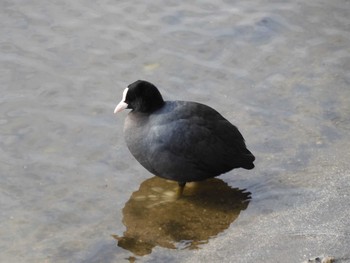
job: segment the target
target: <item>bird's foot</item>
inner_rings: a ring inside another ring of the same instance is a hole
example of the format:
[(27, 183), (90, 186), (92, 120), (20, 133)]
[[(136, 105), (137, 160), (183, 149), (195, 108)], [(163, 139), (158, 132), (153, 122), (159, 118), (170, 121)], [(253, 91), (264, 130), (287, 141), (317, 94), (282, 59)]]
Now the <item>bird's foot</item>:
[(176, 198), (178, 199), (182, 196), (186, 183), (187, 182), (178, 182), (178, 186), (176, 194)]

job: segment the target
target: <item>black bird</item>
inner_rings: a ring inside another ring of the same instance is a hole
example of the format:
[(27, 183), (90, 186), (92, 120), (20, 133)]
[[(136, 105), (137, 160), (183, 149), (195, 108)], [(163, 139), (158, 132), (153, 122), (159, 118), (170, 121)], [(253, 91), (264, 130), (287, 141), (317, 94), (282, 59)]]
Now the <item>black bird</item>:
[(184, 101), (164, 101), (158, 89), (150, 82), (139, 80), (129, 85), (124, 91), (122, 101), (115, 107), (114, 114), (125, 109), (131, 109), (125, 120), (124, 129), (125, 138), (128, 148), (137, 161), (151, 173), (160, 177), (176, 181), (180, 184), (179, 193), (181, 194), (186, 182), (199, 181), (209, 178), (218, 176), (235, 168), (253, 169), (255, 157), (246, 147), (244, 138), (237, 128), (211, 107), (196, 102)]

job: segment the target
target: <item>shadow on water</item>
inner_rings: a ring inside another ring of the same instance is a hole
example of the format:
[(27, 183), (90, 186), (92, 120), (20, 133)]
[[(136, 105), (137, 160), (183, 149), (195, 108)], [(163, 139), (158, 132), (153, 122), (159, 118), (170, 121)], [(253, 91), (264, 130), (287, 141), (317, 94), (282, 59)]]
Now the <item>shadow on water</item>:
[(118, 246), (130, 251), (138, 256), (150, 254), (155, 246), (159, 246), (174, 249), (182, 249), (184, 248), (195, 249), (201, 244), (207, 243), (209, 238), (216, 236), (221, 232), (228, 228), (233, 221), (237, 218), (241, 211), (246, 209), (249, 203), (250, 197), (250, 193), (240, 189), (233, 189), (220, 179), (211, 179), (197, 183), (188, 183), (181, 198), (176, 200), (176, 195), (177, 183), (172, 181), (165, 180), (157, 177), (154, 177), (143, 182), (138, 190), (133, 193), (130, 199), (125, 205), (123, 212), (123, 222), (127, 229), (121, 237), (114, 235), (113, 236), (118, 242)]

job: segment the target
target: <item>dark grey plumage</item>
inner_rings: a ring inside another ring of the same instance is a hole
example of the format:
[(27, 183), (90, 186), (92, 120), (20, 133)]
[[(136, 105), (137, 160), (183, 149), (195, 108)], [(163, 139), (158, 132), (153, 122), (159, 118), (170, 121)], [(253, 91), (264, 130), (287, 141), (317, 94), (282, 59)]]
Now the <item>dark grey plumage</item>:
[(203, 104), (186, 101), (164, 101), (160, 93), (154, 85), (145, 81), (137, 81), (128, 86), (128, 90), (121, 103), (117, 106), (116, 111), (120, 111), (120, 104), (124, 103), (124, 107), (132, 109), (125, 121), (124, 132), (127, 145), (134, 157), (151, 173), (164, 178), (177, 181), (182, 184), (192, 181), (199, 181), (225, 173), (235, 168), (253, 169), (255, 157), (246, 147), (244, 139), (238, 129), (215, 110)]

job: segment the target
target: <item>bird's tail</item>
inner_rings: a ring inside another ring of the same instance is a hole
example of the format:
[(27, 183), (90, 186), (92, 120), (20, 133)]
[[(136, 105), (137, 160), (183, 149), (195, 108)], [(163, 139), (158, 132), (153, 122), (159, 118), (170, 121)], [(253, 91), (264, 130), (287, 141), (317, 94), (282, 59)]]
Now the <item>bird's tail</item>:
[(243, 156), (243, 162), (241, 167), (245, 169), (250, 170), (254, 168), (256, 166), (253, 163), (255, 159), (255, 156), (247, 149), (246, 148), (246, 152)]

